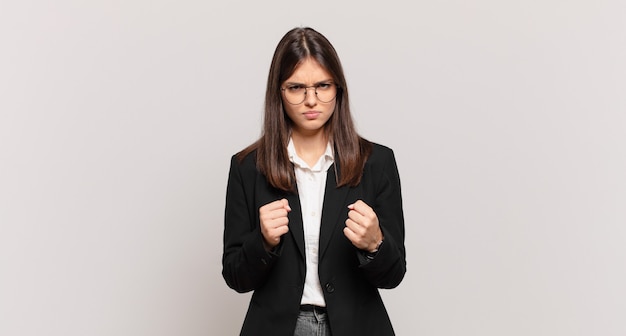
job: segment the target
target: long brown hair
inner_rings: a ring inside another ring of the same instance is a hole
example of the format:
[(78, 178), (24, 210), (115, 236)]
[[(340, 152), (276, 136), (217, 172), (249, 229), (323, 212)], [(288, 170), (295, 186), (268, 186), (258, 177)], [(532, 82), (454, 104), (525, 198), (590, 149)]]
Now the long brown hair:
[(324, 130), (334, 147), (335, 164), (337, 169), (337, 186), (355, 186), (360, 183), (364, 166), (372, 148), (372, 144), (357, 134), (350, 112), (347, 86), (342, 66), (336, 51), (330, 42), (320, 33), (309, 27), (298, 27), (287, 32), (277, 45), (271, 64), (266, 89), (264, 123), (261, 138), (237, 154), (238, 159), (242, 160), (249, 154), (256, 150), (256, 166), (266, 177), (269, 183), (275, 188), (289, 192), (295, 190), (295, 176), (292, 164), (289, 159), (287, 150), (292, 124), (284, 109), (280, 85), (292, 75), (299, 64), (307, 58), (313, 58), (330, 73), (338, 89), (335, 110), (324, 126)]

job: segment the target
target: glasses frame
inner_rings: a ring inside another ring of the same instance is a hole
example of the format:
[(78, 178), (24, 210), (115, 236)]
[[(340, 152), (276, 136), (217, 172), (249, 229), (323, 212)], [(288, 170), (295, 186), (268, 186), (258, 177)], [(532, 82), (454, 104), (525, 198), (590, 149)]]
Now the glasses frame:
[[(330, 82), (323, 82), (317, 83), (313, 85), (308, 86), (300, 85), (304, 90), (303, 99), (298, 103), (292, 103), (285, 95), (284, 97), (286, 102), (292, 105), (297, 105), (301, 104), (306, 100), (308, 89), (314, 89), (316, 99), (322, 103), (329, 103), (336, 99), (337, 95), (339, 94), (340, 88), (336, 83), (328, 81)], [(318, 89), (320, 85), (330, 85), (335, 87), (335, 95), (330, 100), (326, 101), (321, 100), (318, 96), (317, 88)], [(288, 88), (281, 87), (281, 92), (282, 90), (283, 96)]]

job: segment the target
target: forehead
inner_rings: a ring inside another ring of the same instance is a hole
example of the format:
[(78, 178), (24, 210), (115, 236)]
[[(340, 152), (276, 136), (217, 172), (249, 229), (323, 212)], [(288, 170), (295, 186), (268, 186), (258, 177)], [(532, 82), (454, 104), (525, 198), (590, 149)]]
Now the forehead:
[(309, 84), (316, 83), (321, 81), (330, 80), (333, 78), (331, 74), (315, 60), (311, 58), (307, 58), (300, 63), (296, 68), (293, 73), (285, 82), (289, 82)]

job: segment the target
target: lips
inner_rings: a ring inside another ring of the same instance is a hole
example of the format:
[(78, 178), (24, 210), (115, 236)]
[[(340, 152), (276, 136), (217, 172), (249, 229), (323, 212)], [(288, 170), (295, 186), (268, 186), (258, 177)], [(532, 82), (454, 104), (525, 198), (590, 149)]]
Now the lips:
[(308, 111), (303, 113), (306, 119), (311, 120), (315, 119), (322, 113), (318, 111)]

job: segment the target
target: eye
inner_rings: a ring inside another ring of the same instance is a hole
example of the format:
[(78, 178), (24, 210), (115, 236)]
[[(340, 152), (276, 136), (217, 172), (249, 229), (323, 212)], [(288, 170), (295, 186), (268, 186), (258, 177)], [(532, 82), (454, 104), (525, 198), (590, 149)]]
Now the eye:
[(331, 88), (332, 87), (332, 83), (320, 83), (316, 85), (317, 88), (323, 90), (327, 90)]
[(302, 90), (304, 86), (300, 85), (292, 84), (294, 85), (288, 85), (286, 88), (287, 91), (293, 92), (297, 92)]

